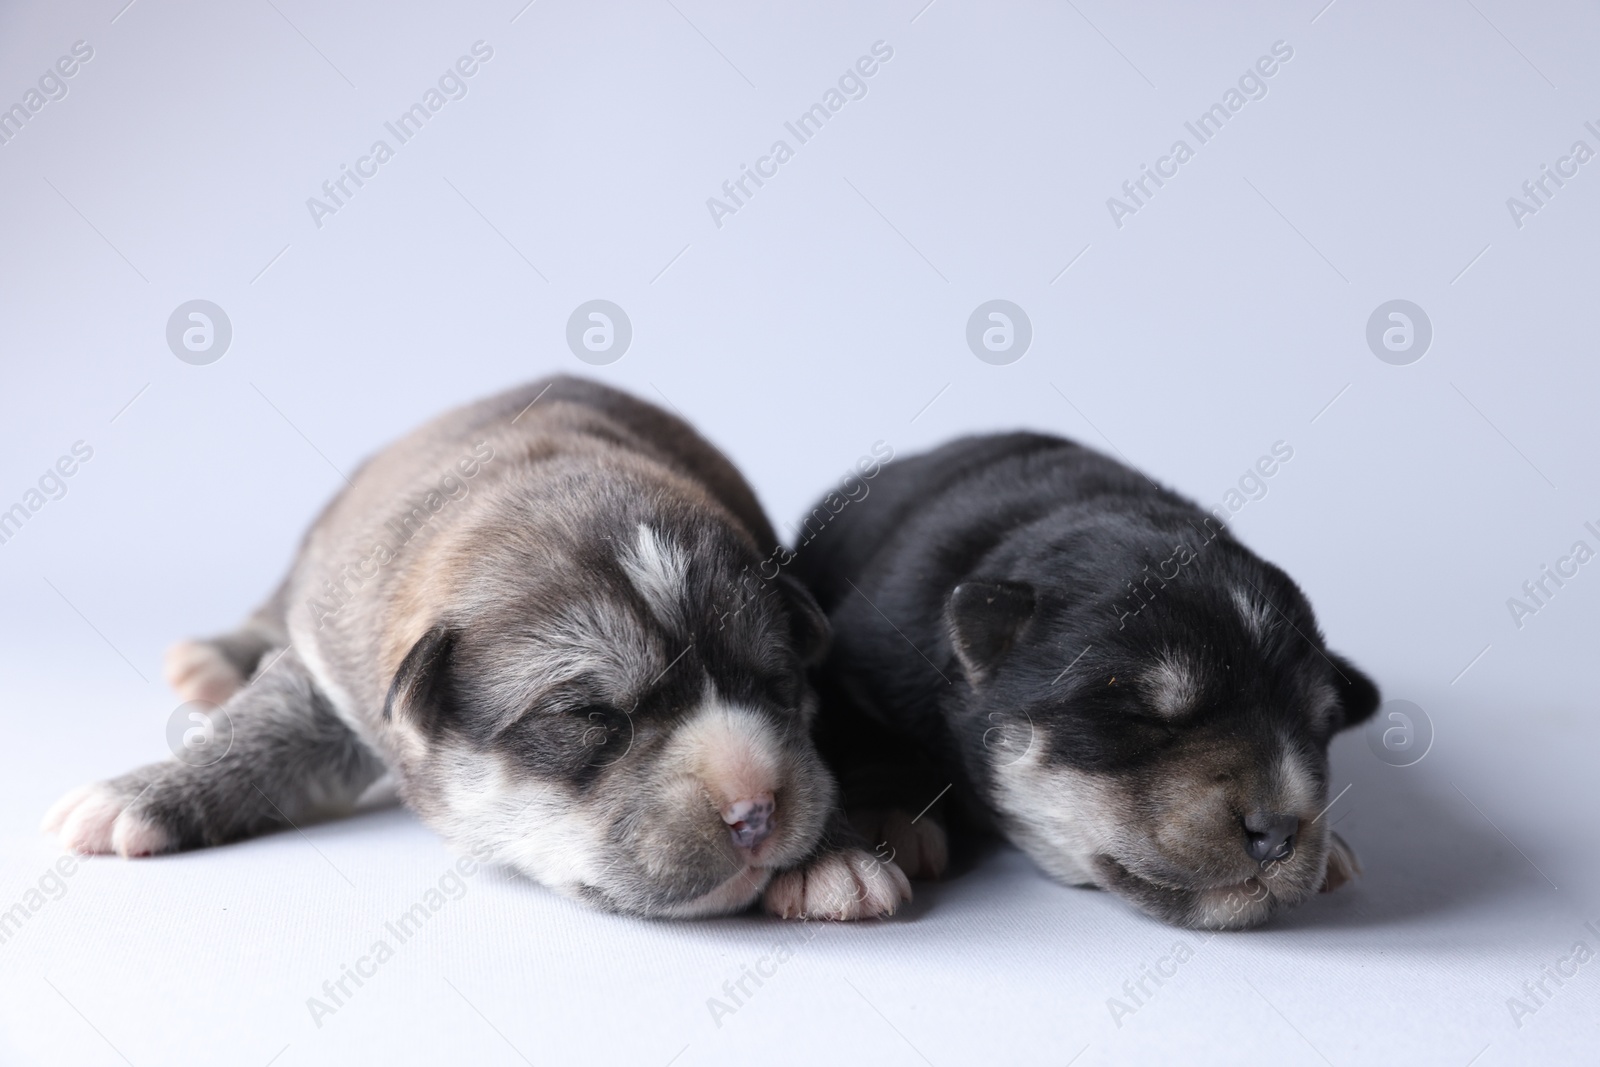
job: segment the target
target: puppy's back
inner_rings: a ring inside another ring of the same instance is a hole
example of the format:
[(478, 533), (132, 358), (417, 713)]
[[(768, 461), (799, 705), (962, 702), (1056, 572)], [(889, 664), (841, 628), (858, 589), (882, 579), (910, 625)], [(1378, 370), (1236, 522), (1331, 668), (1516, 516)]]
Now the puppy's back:
[(860, 505), (845, 509), (812, 540), (798, 549), (794, 567), (829, 612), (858, 585), (889, 579), (885, 571), (911, 569), (941, 572), (979, 558), (1016, 527), (1092, 494), (1133, 492), (1149, 484), (1131, 470), (1068, 439), (1042, 433), (1018, 432), (963, 437), (926, 453), (887, 465)]
[[(462, 409), (461, 414), (477, 425), (540, 417), (565, 405), (583, 408), (589, 415), (567, 422), (567, 428), (605, 437), (646, 456), (700, 484), (743, 525), (764, 552), (776, 545), (777, 537), (749, 485), (728, 459), (683, 420), (628, 394), (592, 381), (561, 375), (539, 380)], [(550, 418), (564, 419), (560, 413)]]
[(623, 392), (592, 381), (561, 375), (536, 380), (440, 415), (371, 457), (357, 473), (352, 490), (359, 490), (364, 480), (390, 499), (414, 481), (418, 472), (430, 472), (442, 462), (447, 469), (461, 445), (489, 437), (531, 440), (553, 433), (573, 432), (599, 439), (646, 457), (703, 486), (747, 530), (764, 551), (776, 544), (776, 537), (750, 486), (724, 455), (679, 418)]

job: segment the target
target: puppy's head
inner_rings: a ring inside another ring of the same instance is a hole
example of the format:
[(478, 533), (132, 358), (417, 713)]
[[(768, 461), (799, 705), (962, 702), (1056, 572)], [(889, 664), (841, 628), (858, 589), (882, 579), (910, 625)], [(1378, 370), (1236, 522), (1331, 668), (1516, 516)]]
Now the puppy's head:
[(1207, 543), (1190, 536), (1186, 545), (1151, 543), (1136, 551), (1085, 553), (1083, 538), (1043, 568), (1033, 559), (1022, 572), (1051, 575), (1049, 582), (975, 581), (956, 587), (946, 611), (950, 635), (970, 688), (962, 720), (971, 772), (985, 787), (1009, 835), (1052, 875), (1071, 884), (1095, 885), (1122, 895), (1152, 915), (1179, 925), (1219, 929), (1252, 926), (1324, 887), (1333, 889), (1356, 871), (1354, 855), (1328, 827), (1328, 744), (1335, 732), (1365, 720), (1378, 706), (1377, 687), (1353, 665), (1325, 648), (1308, 603), (1293, 581), (1222, 534)]
[(404, 754), (400, 779), (408, 801), (437, 829), (462, 845), (482, 848), (536, 880), (602, 908), (652, 916), (685, 917), (738, 911), (756, 898), (776, 869), (795, 864), (814, 848), (836, 790), (809, 737), (816, 704), (804, 674), (826, 645), (827, 622), (803, 588), (787, 578), (761, 579), (755, 547), (728, 522), (697, 507), (638, 490), (610, 499), (591, 484), (566, 499), (560, 524), (510, 512), (479, 524), (457, 552), (440, 561), (425, 625), (396, 670), (386, 711)]

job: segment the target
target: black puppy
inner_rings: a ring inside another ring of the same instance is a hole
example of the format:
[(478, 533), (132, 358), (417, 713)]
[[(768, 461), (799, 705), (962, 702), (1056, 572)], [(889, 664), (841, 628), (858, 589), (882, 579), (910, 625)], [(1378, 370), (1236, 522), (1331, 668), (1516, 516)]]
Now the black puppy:
[(1369, 718), (1380, 700), (1376, 686), (1348, 661), (1326, 649), (1306, 597), (1285, 573), (1244, 548), (1213, 516), (1120, 463), (1066, 440), (1038, 433), (969, 437), (884, 469), (868, 498), (836, 513), (818, 508), (823, 525), (796, 550), (794, 566), (830, 617), (836, 639), (819, 675), (823, 696), (821, 740), (871, 841), (888, 839), (908, 874), (938, 875), (945, 864), (945, 839), (930, 815), (911, 819), (948, 782), (957, 805), (980, 812), (1054, 878), (1118, 892), (1155, 917), (1186, 927), (1233, 928), (1253, 925), (1356, 872), (1355, 857), (1320, 816), (1328, 803), (1328, 744), (1334, 733)]

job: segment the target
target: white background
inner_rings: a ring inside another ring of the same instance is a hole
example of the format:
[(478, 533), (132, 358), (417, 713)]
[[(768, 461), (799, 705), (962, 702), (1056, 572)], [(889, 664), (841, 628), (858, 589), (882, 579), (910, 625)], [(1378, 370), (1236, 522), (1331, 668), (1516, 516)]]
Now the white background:
[[(66, 1064), (570, 1063), (1064, 1063), (1193, 1062), (1504, 1064), (1593, 1060), (1600, 961), (1533, 1002), (1522, 988), (1600, 928), (1594, 658), (1600, 564), (1589, 564), (1518, 629), (1506, 601), (1600, 522), (1593, 314), (1600, 161), (1590, 162), (1519, 229), (1505, 201), (1600, 123), (1600, 13), (1576, 2), (998, 3), (965, 0), (737, 5), (706, 0), (421, 4), (110, 1), (6, 5), (0, 15), (0, 106), (15, 102), (79, 39), (95, 54), (0, 152), (0, 508), (15, 503), (79, 439), (94, 456), (0, 551), (0, 910), (22, 900), (56, 856), (36, 819), (67, 788), (166, 755), (160, 652), (173, 639), (230, 627), (278, 580), (301, 530), (362, 456), (439, 409), (554, 370), (584, 372), (680, 410), (742, 466), (779, 524), (791, 521), (880, 438), (905, 455), (966, 431), (1037, 426), (1120, 454), (1208, 504), (1281, 439), (1295, 455), (1233, 520), (1240, 536), (1303, 583), (1333, 644), (1426, 714), (1436, 735), (1426, 759), (1401, 769), (1380, 762), (1359, 732), (1335, 744), (1333, 821), (1364, 859), (1365, 878), (1261, 931), (1206, 939), (1160, 926), (1105, 895), (1054, 886), (1006, 849), (884, 924), (801, 930), (754, 917), (670, 925), (603, 917), (492, 872), (479, 876), (320, 1029), (305, 1004), (449, 867), (442, 845), (399, 808), (176, 859), (88, 862), (0, 948), (0, 1062)], [(337, 214), (314, 226), (306, 201), (481, 39), (495, 55)], [(1226, 127), (1119, 229), (1105, 201), (1155, 159), (1280, 39), (1295, 53)], [(963, 339), (968, 315), (992, 297), (1016, 301), (1032, 319), (1033, 347), (1008, 367), (979, 362)], [(625, 307), (635, 340), (616, 364), (587, 368), (564, 344), (567, 316), (592, 297)], [(1433, 321), (1433, 346), (1409, 367), (1381, 363), (1364, 340), (1371, 311), (1395, 297), (1417, 302)], [(164, 342), (168, 315), (194, 297), (225, 308), (234, 338), (220, 362), (188, 366)], [(808, 145), (783, 130), (879, 39), (895, 54)], [(796, 156), (719, 229), (705, 202), (781, 136)], [(782, 936), (808, 939), (748, 1003), (716, 1025), (706, 1003)], [(1115, 1018), (1107, 1001), (1181, 941), (1195, 954), (1133, 1014)]]

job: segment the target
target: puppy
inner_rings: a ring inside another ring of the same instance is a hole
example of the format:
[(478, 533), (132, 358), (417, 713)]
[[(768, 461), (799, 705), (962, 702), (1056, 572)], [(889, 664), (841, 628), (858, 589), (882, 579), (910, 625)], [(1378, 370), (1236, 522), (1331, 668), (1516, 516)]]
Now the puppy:
[[(836, 765), (865, 834), (886, 839), (911, 877), (938, 875), (947, 855), (938, 809), (952, 800), (1002, 832), (1055, 879), (1117, 892), (1151, 915), (1180, 926), (1221, 929), (1252, 926), (1325, 886), (1332, 889), (1358, 870), (1352, 852), (1327, 826), (1329, 739), (1375, 712), (1379, 691), (1363, 673), (1325, 647), (1306, 597), (1288, 576), (1241, 545), (1210, 515), (1117, 462), (1059, 437), (1019, 433), (967, 438), (885, 469), (867, 499), (839, 512), (797, 550), (794, 566), (830, 617), (835, 641), (821, 670), (824, 752)], [(926, 818), (911, 818), (948, 785), (951, 793)]]
[(649, 916), (692, 917), (739, 911), (759, 898), (782, 915), (843, 919), (890, 914), (911, 892), (901, 871), (861, 850), (836, 806), (836, 786), (808, 736), (817, 703), (804, 672), (827, 645), (827, 623), (799, 582), (754, 577), (777, 540), (749, 487), (723, 456), (679, 419), (596, 383), (558, 376), (443, 415), (370, 459), (309, 529), (283, 586), (237, 633), (174, 647), (167, 676), (184, 698), (223, 705), (203, 722), (227, 753), (216, 761), (179, 758), (69, 793), (44, 822), (70, 850), (141, 856), (225, 843), (345, 809), (387, 770), (405, 802), (455, 847), (500, 861), (553, 888), (604, 909)]

